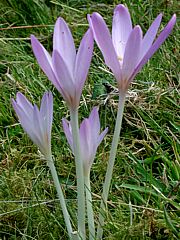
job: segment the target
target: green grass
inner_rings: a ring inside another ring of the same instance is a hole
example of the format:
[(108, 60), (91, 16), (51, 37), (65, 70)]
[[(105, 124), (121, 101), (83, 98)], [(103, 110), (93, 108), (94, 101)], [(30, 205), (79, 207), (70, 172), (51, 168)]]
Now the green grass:
[[(17, 91), (24, 93), (31, 101), (39, 103), (44, 91), (51, 90), (54, 96), (54, 119), (52, 137), (52, 148), (56, 161), (55, 162), (68, 204), (68, 208), (75, 225), (76, 217), (76, 183), (74, 159), (64, 136), (61, 123), (61, 117), (69, 117), (69, 113), (63, 99), (40, 69), (32, 53), (29, 38), (30, 34), (35, 34), (50, 52), (52, 48), (52, 40), (53, 26), (57, 17), (62, 16), (68, 23), (72, 31), (77, 47), (88, 26), (86, 19), (87, 14), (97, 11), (103, 15), (109, 26), (111, 26), (112, 14), (114, 8), (118, 1), (57, 0), (49, 1), (41, 0), (9, 0), (0, 2), (1, 15), (0, 34), (0, 165), (0, 240), (28, 239), (68, 239), (61, 211), (57, 199), (51, 176), (44, 160), (18, 123), (16, 116), (12, 108), (10, 99), (16, 95)], [(109, 199), (107, 216), (103, 239), (179, 239), (180, 195), (180, 147), (179, 134), (180, 130), (179, 101), (178, 55), (179, 37), (177, 24), (173, 33), (136, 78), (129, 90), (126, 103), (121, 136), (118, 149)], [(91, 66), (89, 76), (83, 91), (83, 96), (80, 108), (80, 120), (88, 116), (92, 106), (99, 105), (102, 129), (109, 125), (109, 131), (105, 140), (100, 146), (91, 174), (95, 215), (97, 218), (100, 198), (113, 131), (117, 109), (118, 96), (110, 96), (108, 87), (103, 82), (107, 82), (117, 88), (116, 82), (110, 74), (104, 72), (101, 68), (105, 68), (100, 51), (95, 47), (93, 60)], [(161, 27), (163, 27), (178, 8), (176, 1), (130, 0), (120, 2), (126, 3), (133, 19), (134, 24), (140, 24), (145, 32), (152, 21), (159, 12), (164, 12), (164, 17)], [(108, 100), (104, 102), (108, 95)]]

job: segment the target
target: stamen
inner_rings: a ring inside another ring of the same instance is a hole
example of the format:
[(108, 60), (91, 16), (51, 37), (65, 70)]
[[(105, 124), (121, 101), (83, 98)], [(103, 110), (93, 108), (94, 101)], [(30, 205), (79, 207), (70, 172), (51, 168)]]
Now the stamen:
[(121, 61), (124, 59), (120, 56), (118, 56), (118, 60)]

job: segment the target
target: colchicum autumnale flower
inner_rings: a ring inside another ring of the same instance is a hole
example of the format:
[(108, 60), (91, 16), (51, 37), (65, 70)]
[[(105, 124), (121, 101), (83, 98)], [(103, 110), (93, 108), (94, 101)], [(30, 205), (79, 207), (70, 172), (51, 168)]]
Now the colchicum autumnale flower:
[(37, 105), (32, 105), (26, 98), (22, 93), (18, 92), (16, 96), (16, 100), (12, 99), (12, 104), (15, 111), (24, 130), (29, 136), (34, 143), (38, 146), (42, 154), (46, 157), (52, 156), (51, 155), (51, 134), (53, 115), (53, 97), (51, 92), (46, 92), (43, 96), (41, 103), (40, 109), (38, 109)]
[[(98, 147), (102, 141), (108, 130), (108, 128), (106, 128), (100, 135), (100, 123), (98, 111), (98, 107), (94, 107), (90, 114), (89, 118), (84, 119), (81, 124), (80, 127), (79, 134), (80, 132), (80, 139), (81, 153), (84, 169), (84, 173), (86, 176), (89, 172), (94, 160), (96, 152)], [(63, 118), (62, 122), (63, 124), (63, 128), (68, 142), (73, 152), (74, 152), (73, 142), (72, 135), (72, 131), (71, 127), (70, 122)]]
[(55, 25), (53, 37), (53, 47), (52, 58), (50, 55), (37, 39), (32, 34), (31, 39), (32, 48), (35, 56), (40, 66), (49, 79), (54, 85), (61, 94), (68, 105), (72, 109), (76, 109), (79, 105), (79, 103), (82, 91), (88, 72), (92, 56), (94, 42), (93, 37), (92, 30), (88, 29), (83, 38), (81, 42), (77, 54), (75, 47), (72, 35), (68, 26), (62, 18), (58, 18)]
[(117, 80), (119, 90), (123, 91), (127, 90), (129, 85), (136, 75), (141, 69), (143, 66), (152, 56), (158, 49), (168, 36), (171, 32), (176, 21), (176, 15), (174, 14), (171, 19), (163, 30), (155, 40), (155, 38), (161, 22), (162, 14), (159, 14), (153, 22), (143, 38), (141, 27), (139, 26), (132, 27), (131, 18), (128, 9), (124, 5), (120, 4), (115, 8), (114, 13), (112, 27), (112, 38), (104, 20), (99, 13), (94, 13), (88, 16), (88, 20), (91, 28), (93, 32), (95, 40), (101, 51), (105, 60), (106, 65), (111, 69), (114, 75)]

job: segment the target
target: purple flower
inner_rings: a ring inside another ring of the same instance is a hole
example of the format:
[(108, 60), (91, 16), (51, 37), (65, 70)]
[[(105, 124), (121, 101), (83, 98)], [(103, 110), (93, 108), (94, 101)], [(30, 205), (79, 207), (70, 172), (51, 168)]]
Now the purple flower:
[(18, 92), (16, 96), (16, 102), (13, 98), (12, 100), (12, 104), (15, 111), (24, 130), (29, 136), (34, 143), (38, 146), (41, 152), (44, 156), (50, 156), (51, 152), (51, 132), (53, 116), (53, 97), (51, 92), (46, 92), (43, 97), (41, 102), (40, 111), (37, 106), (38, 105), (32, 105), (26, 98), (22, 93)]
[[(109, 128), (106, 128), (100, 135), (100, 123), (98, 111), (98, 107), (94, 107), (89, 117), (83, 120), (80, 126), (80, 143), (81, 153), (84, 169), (84, 173), (85, 175), (89, 173), (91, 167), (94, 160), (97, 149), (107, 132)], [(63, 127), (67, 140), (73, 152), (74, 152), (73, 142), (72, 133), (70, 122), (65, 119), (62, 119)]]
[(118, 83), (119, 90), (123, 91), (127, 90), (130, 83), (143, 66), (152, 56), (158, 49), (168, 36), (171, 32), (176, 21), (176, 15), (174, 14), (171, 19), (163, 30), (155, 40), (156, 35), (162, 19), (162, 14), (159, 14), (150, 27), (144, 37), (142, 35), (142, 31), (139, 25), (133, 28), (129, 12), (127, 8), (121, 4), (115, 8), (112, 26), (112, 39), (109, 31), (104, 20), (98, 13), (94, 13), (90, 16), (88, 16), (88, 20), (96, 41), (102, 53), (104, 58), (107, 65), (112, 71), (116, 78)]
[(52, 58), (50, 55), (37, 39), (32, 34), (31, 39), (32, 48), (35, 56), (40, 66), (49, 79), (54, 85), (61, 94), (68, 105), (72, 110), (78, 107), (82, 91), (89, 69), (92, 56), (93, 48), (93, 35), (90, 29), (86, 32), (81, 42), (77, 54), (75, 47), (72, 35), (66, 23), (62, 18), (58, 18), (55, 25), (53, 39), (53, 49)]

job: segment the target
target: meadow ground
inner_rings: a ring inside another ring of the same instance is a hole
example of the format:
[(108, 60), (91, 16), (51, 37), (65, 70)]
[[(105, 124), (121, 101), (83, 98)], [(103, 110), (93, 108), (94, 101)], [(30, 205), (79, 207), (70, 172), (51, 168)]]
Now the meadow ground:
[[(0, 0), (0, 7), (0, 139), (0, 240), (28, 239), (68, 239), (61, 211), (57, 201), (56, 192), (46, 163), (19, 124), (10, 100), (19, 90), (34, 103), (39, 103), (44, 91), (51, 90), (54, 96), (54, 119), (52, 135), (52, 149), (59, 175), (68, 204), (68, 208), (75, 224), (76, 217), (76, 184), (74, 159), (67, 143), (62, 129), (61, 118), (70, 116), (63, 99), (40, 69), (32, 53), (30, 42), (30, 34), (34, 34), (51, 53), (52, 47), (52, 35), (55, 21), (59, 15), (66, 20), (72, 31), (77, 47), (82, 36), (88, 27), (86, 15), (95, 11), (102, 14), (109, 26), (111, 26), (113, 8), (120, 2), (104, 0), (98, 1), (76, 0), (63, 1), (57, 0)], [(137, 76), (129, 90), (126, 103), (121, 135), (119, 143), (109, 198), (104, 235), (104, 239), (179, 239), (180, 195), (180, 159), (179, 155), (180, 145), (178, 137), (180, 131), (179, 102), (178, 54), (179, 38), (177, 23), (172, 34), (154, 56)], [(101, 192), (112, 138), (117, 109), (118, 95), (112, 94), (112, 89), (118, 87), (112, 75), (108, 73), (99, 49), (95, 46), (94, 54), (88, 78), (84, 88), (79, 111), (81, 120), (88, 115), (93, 106), (99, 105), (102, 130), (108, 125), (109, 131), (105, 139), (99, 148), (91, 174), (94, 210), (97, 218)], [(127, 5), (131, 14), (134, 24), (140, 24), (145, 32), (154, 18), (162, 11), (164, 15), (161, 28), (167, 23), (171, 16), (178, 8), (178, 1), (154, 0), (124, 0), (120, 1)]]

